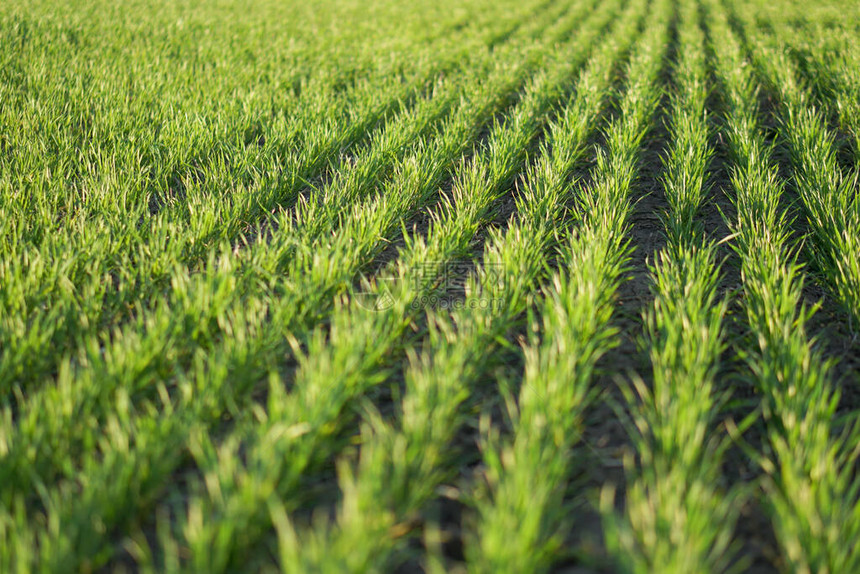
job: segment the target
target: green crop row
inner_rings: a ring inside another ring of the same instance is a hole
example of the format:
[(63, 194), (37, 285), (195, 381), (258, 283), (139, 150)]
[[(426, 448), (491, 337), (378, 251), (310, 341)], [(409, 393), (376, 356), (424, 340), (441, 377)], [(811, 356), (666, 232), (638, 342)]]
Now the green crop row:
[(681, 2), (678, 27), (678, 58), (674, 71), (675, 86), (671, 98), (670, 144), (664, 159), (663, 188), (668, 206), (664, 221), (667, 243), (650, 268), (654, 301), (645, 314), (645, 345), (651, 358), (652, 382), (650, 386), (638, 379), (624, 394), (631, 414), (636, 456), (626, 461), (629, 482), (625, 497), (626, 510), (623, 519), (610, 521), (618, 561), (625, 571), (643, 573), (656, 571), (684, 573), (728, 571), (736, 550), (731, 536), (739, 511), (737, 492), (726, 493), (721, 490), (722, 455), (729, 442), (716, 423), (727, 393), (714, 385), (721, 354), (725, 348), (723, 321), (728, 303), (716, 293), (720, 276), (714, 244), (704, 237), (698, 215), (706, 198), (705, 178), (712, 153), (706, 103), (709, 87), (705, 40), (696, 3)]

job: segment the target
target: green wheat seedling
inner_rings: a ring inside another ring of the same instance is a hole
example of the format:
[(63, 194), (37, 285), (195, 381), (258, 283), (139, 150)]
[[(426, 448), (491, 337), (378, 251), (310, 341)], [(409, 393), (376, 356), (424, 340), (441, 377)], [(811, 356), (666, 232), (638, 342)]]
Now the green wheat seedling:
[[(318, 0), (189, 2), (185, 0), (6, 0), (0, 3), (0, 572), (385, 572), (393, 570), (524, 572), (609, 567), (628, 572), (725, 572), (768, 561), (784, 572), (852, 572), (857, 566), (858, 512), (856, 402), (851, 385), (860, 288), (858, 201), (860, 8), (837, 0), (464, 0)], [(627, 440), (631, 456), (579, 469), (585, 448)], [(711, 215), (722, 192), (732, 200), (718, 223)], [(591, 413), (607, 413), (605, 401), (618, 409), (593, 429)], [(764, 518), (761, 536), (749, 536), (748, 518)], [(625, 380), (619, 402), (601, 386)], [(736, 427), (731, 418), (737, 404), (752, 411)], [(629, 264), (633, 252), (648, 256), (641, 273)], [(838, 306), (811, 301), (819, 286)]]

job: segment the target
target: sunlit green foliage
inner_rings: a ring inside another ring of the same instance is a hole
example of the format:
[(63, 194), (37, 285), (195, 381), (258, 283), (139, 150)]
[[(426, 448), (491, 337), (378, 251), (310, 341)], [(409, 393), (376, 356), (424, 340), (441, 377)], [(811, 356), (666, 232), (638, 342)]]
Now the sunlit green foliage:
[[(860, 441), (850, 367), (860, 321), (860, 9), (830, 0), (561, 0), (373, 1), (8, 0), (0, 4), (0, 572), (367, 572), (414, 571), (536, 572), (581, 565), (628, 572), (727, 572), (748, 565), (740, 513), (761, 512), (776, 542), (766, 553), (782, 571), (845, 573), (860, 570), (860, 482), (854, 477)], [(850, 340), (816, 339), (819, 302)], [(740, 480), (729, 469), (742, 456), (756, 475)], [(594, 452), (615, 441), (610, 461)]]

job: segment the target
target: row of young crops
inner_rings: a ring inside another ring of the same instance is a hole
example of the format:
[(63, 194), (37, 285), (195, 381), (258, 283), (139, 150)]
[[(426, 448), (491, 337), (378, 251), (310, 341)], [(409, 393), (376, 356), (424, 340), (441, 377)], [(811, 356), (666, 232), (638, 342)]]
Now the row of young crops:
[(831, 3), (811, 7), (793, 0), (612, 0), (424, 2), (321, 0), (305, 3), (162, 0), (13, 2), (0, 7), (0, 571), (380, 572), (393, 570), (703, 572), (740, 570), (844, 573), (860, 571), (860, 500), (856, 330), (860, 321), (860, 10)]

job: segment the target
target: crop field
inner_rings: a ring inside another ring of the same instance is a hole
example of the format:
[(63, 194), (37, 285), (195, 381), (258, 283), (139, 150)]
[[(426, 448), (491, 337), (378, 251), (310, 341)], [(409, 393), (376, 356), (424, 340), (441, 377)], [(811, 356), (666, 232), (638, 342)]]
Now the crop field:
[(0, 572), (320, 572), (643, 573), (769, 572), (852, 574), (860, 567), (860, 3), (834, 0), (211, 0), (3, 0), (0, 4)]

